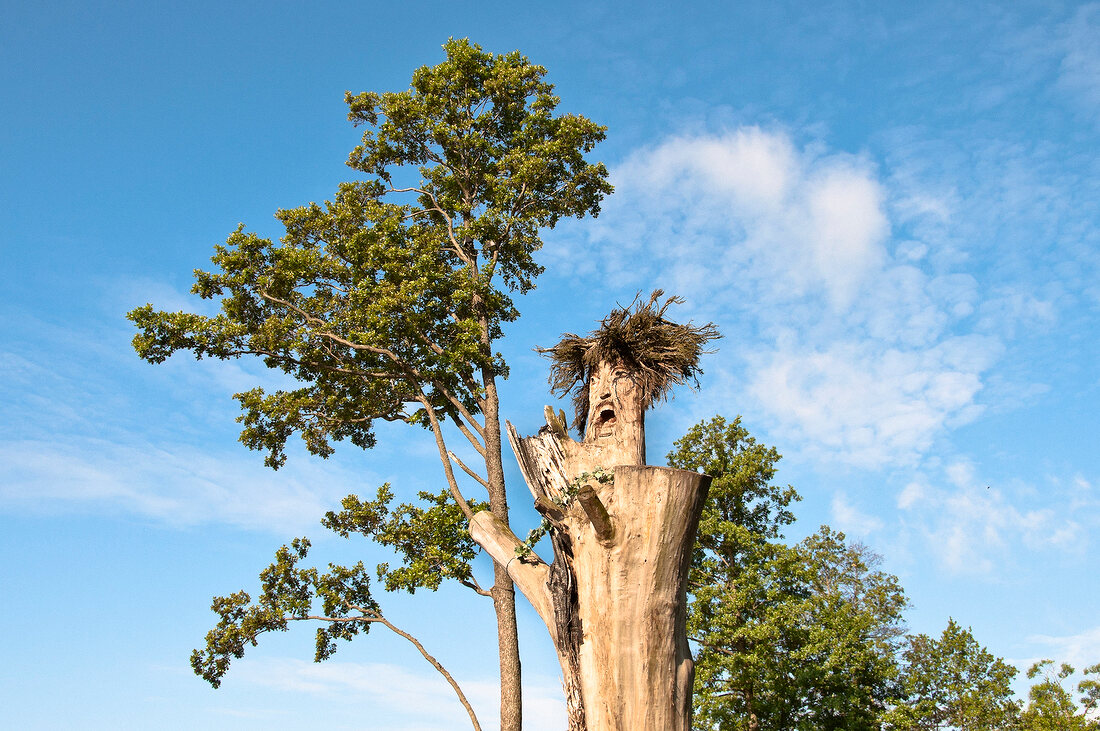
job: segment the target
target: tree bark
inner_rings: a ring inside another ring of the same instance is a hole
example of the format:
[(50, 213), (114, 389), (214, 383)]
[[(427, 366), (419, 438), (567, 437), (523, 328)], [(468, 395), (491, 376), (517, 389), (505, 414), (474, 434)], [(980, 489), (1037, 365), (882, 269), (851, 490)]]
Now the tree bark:
[[(491, 591), (497, 620), (498, 646), (500, 674), (500, 731), (522, 731), (522, 684), (514, 585), (505, 568), (498, 563), (494, 567), (494, 585)], [(499, 399), (494, 377), (486, 370), (481, 374), (486, 388), (485, 429), (485, 459), (490, 511), (504, 525), (508, 525), (509, 515), (502, 459), (502, 441), (499, 411)]]
[(570, 484), (580, 473), (592, 470), (600, 459), (616, 457), (606, 444), (595, 450), (549, 428), (522, 440), (509, 423), (509, 437), (536, 504), (549, 502), (562, 507), (551, 519), (554, 562), (549, 566), (532, 554), (518, 559), (515, 549), (521, 544), (504, 523), (483, 513), (475, 515), (470, 534), (515, 581), (543, 619), (554, 642), (562, 669), (570, 731), (690, 731), (693, 666), (686, 635), (686, 582), (697, 525), (711, 478), (692, 472), (633, 464), (613, 465), (614, 482), (587, 485), (584, 500), (570, 498)]

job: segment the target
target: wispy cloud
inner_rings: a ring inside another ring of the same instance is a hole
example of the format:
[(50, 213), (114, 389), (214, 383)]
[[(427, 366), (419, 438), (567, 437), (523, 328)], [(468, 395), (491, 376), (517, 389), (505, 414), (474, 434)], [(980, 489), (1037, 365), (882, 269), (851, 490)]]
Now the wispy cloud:
[(882, 529), (884, 524), (882, 520), (863, 511), (852, 505), (846, 494), (841, 492), (836, 494), (833, 498), (831, 505), (832, 516), (835, 526), (846, 533), (863, 538), (874, 532)]
[[(331, 661), (314, 663), (293, 659), (269, 658), (262, 661), (241, 660), (234, 669), (233, 682), (274, 688), (282, 692), (314, 695), (358, 705), (369, 710), (374, 718), (392, 715), (406, 719), (401, 729), (458, 728), (469, 724), (468, 717), (453, 691), (443, 678), (429, 669), (421, 673), (390, 664)], [(529, 678), (524, 684), (524, 726), (539, 731), (559, 730), (566, 718), (560, 687), (548, 681)], [(483, 727), (489, 729), (496, 727), (499, 685), (494, 681), (458, 677), (459, 685), (473, 706)]]
[(1100, 626), (1096, 626), (1075, 634), (1062, 636), (1055, 636), (1040, 634), (1029, 636), (1026, 640), (1040, 649), (1039, 656), (1053, 659), (1057, 662), (1067, 662), (1074, 666), (1079, 671), (1086, 667), (1100, 662)]
[(1040, 500), (1028, 485), (996, 486), (982, 483), (973, 464), (960, 460), (944, 464), (938, 481), (921, 477), (909, 483), (898, 495), (897, 506), (903, 513), (903, 522), (918, 529), (926, 541), (926, 547), (944, 568), (958, 574), (989, 574), (1011, 557), (1014, 546), (1023, 545), (1034, 551), (1051, 551), (1081, 554), (1087, 551), (1090, 533), (1100, 524), (1100, 503), (1090, 495), (1082, 496), (1079, 480), (1060, 488), (1053, 483), (1042, 491)]
[(750, 374), (738, 386), (772, 434), (822, 457), (870, 467), (916, 463), (945, 431), (978, 416), (986, 376), (1004, 350), (999, 335), (977, 332), (975, 318), (983, 303), (975, 277), (944, 265), (933, 242), (894, 229), (913, 220), (950, 220), (954, 204), (950, 195), (912, 185), (902, 194), (865, 157), (828, 151), (820, 142), (798, 147), (788, 132), (746, 126), (723, 134), (672, 138), (632, 155), (613, 170), (617, 191), (594, 227), (568, 241), (554, 263), (579, 275), (598, 275), (621, 287), (655, 284), (689, 296), (696, 310), (716, 320), (727, 334), (722, 368), (731, 371), (730, 355), (738, 358)]
[[(385, 481), (356, 463), (354, 475), (348, 465), (308, 457), (296, 442), (288, 445), (293, 457), (277, 473), (262, 465), (262, 455), (234, 444), (236, 405), (228, 395), (258, 384), (279, 385), (265, 369), (244, 364), (174, 359), (157, 370), (140, 362), (128, 346), (128, 333), (120, 319), (112, 323), (54, 324), (31, 318), (10, 319), (0, 361), (0, 510), (24, 512), (126, 512), (173, 524), (222, 523), (285, 535), (317, 527), (316, 521), (344, 495)], [(13, 325), (18, 322), (32, 335), (27, 337)]]
[[(1033, 664), (1042, 660), (1053, 660), (1056, 668), (1062, 663), (1069, 663), (1076, 672), (1063, 682), (1063, 686), (1073, 692), (1078, 682), (1086, 678), (1083, 672), (1085, 668), (1100, 663), (1100, 624), (1073, 634), (1061, 635), (1033, 634), (1024, 639), (1024, 644), (1033, 652), (1025, 657), (1008, 658), (1008, 661), (1019, 669), (1020, 673), (1013, 685), (1020, 696), (1026, 698), (1028, 690), (1033, 681), (1027, 679), (1025, 673)], [(1088, 679), (1097, 679), (1096, 674), (1089, 674)], [(1098, 717), (1094, 709), (1092, 717)]]
[(217, 522), (286, 535), (317, 527), (318, 518), (363, 479), (334, 467), (303, 459), (293, 461), (277, 473), (263, 467), (257, 455), (180, 444), (160, 445), (144, 442), (137, 436), (126, 444), (89, 437), (69, 437), (59, 442), (17, 440), (0, 443), (0, 462), (6, 466), (0, 486), (0, 508), (25, 512), (118, 511), (142, 515), (166, 523), (182, 525)]
[(1089, 112), (1096, 115), (1094, 121), (1100, 124), (1100, 44), (1096, 43), (1100, 35), (1100, 3), (1093, 2), (1078, 8), (1073, 17), (1062, 26), (1061, 46), (1064, 54), (1059, 65), (1059, 85)]

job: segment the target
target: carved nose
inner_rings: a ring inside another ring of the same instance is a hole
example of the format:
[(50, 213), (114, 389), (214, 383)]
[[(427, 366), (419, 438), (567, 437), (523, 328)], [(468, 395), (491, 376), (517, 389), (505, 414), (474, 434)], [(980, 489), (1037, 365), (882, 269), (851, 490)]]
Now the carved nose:
[(609, 390), (601, 394), (600, 397), (602, 399), (608, 399), (612, 396)]

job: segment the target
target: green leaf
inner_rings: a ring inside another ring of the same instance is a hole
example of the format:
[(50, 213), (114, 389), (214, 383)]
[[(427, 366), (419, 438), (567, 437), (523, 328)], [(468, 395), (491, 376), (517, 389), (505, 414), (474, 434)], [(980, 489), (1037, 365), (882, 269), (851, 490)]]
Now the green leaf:
[(139, 306), (128, 315), (139, 330), (132, 343), (140, 357), (157, 364), (178, 351), (222, 359), (253, 356), (302, 385), (269, 395), (256, 388), (237, 395), (242, 411), (242, 443), (266, 454), (265, 463), (276, 469), (284, 463), (286, 440), (298, 433), (309, 452), (327, 458), (335, 441), (347, 440), (364, 449), (375, 445), (373, 426), (378, 419), (429, 426), (429, 413), (440, 421), (476, 419), (485, 407), (487, 387), (509, 370), (492, 343), (502, 335), (502, 325), (519, 317), (509, 294), (529, 291), (542, 270), (533, 257), (542, 244), (539, 232), (564, 218), (598, 214), (600, 199), (611, 191), (605, 167), (584, 157), (603, 136), (605, 129), (580, 116), (555, 114), (558, 101), (543, 69), (516, 52), (496, 56), (465, 40), (450, 40), (443, 64), (417, 69), (406, 92), (346, 94), (350, 120), (367, 128), (347, 164), (367, 178), (341, 184), (332, 200), (277, 212), (287, 233), (275, 242), (238, 227), (214, 253), (212, 271), (195, 271), (194, 294), (221, 302), (221, 313), (211, 317)]

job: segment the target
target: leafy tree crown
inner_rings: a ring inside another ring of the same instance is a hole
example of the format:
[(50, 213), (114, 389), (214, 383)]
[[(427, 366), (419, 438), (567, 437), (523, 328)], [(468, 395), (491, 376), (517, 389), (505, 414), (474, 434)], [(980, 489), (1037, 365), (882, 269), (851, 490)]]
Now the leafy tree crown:
[(133, 345), (141, 357), (157, 364), (178, 350), (223, 359), (252, 354), (301, 383), (302, 387), (268, 393), (259, 388), (235, 395), (242, 407), (243, 443), (266, 452), (269, 466), (281, 466), (288, 437), (299, 432), (311, 453), (328, 456), (333, 438), (368, 448), (374, 445), (373, 423), (377, 418), (427, 426), (449, 419), (476, 432), (478, 415), (486, 411), (486, 383), (508, 373), (502, 357), (491, 348), (503, 324), (519, 316), (508, 293), (529, 291), (541, 270), (533, 255), (541, 247), (540, 228), (552, 227), (562, 218), (598, 214), (601, 197), (610, 192), (605, 166), (584, 159), (606, 130), (580, 115), (556, 114), (557, 99), (543, 69), (516, 52), (496, 56), (465, 40), (450, 40), (443, 63), (415, 71), (410, 89), (401, 92), (346, 94), (350, 120), (367, 128), (347, 163), (366, 178), (341, 184), (334, 199), (276, 213), (287, 232), (277, 243), (239, 228), (215, 251), (213, 272), (196, 271), (193, 292), (206, 299), (221, 298), (221, 313), (211, 317), (139, 307), (128, 315), (139, 329)]

